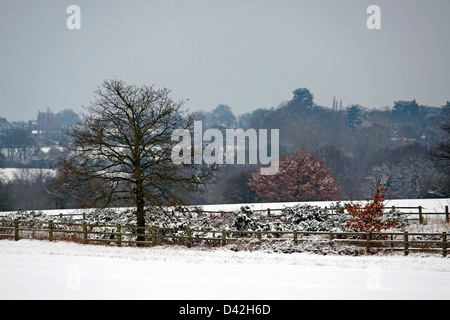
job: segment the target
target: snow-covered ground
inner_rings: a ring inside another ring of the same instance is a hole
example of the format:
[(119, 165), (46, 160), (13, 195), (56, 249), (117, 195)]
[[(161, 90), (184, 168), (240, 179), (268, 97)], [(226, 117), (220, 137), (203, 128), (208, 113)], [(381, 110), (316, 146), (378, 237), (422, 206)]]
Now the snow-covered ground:
[(189, 300), (248, 300), (345, 299), (450, 299), (450, 259), (434, 255), (412, 254), (408, 256), (325, 256), (303, 253), (285, 254), (260, 251), (248, 252), (235, 252), (225, 248), (188, 248), (177, 246), (165, 246), (150, 248), (118, 247), (32, 240), (0, 240), (0, 299), (118, 299)]
[[(300, 204), (308, 204), (314, 206), (329, 207), (336, 203), (336, 201), (317, 201), (315, 202), (298, 202), (276, 203), (263, 203), (241, 204), (229, 204), (207, 205), (203, 206), (203, 210), (216, 211), (232, 211), (239, 210), (240, 207), (244, 205), (248, 205), (254, 210), (280, 209), (287, 207), (291, 207)], [(423, 207), (424, 212), (445, 212), (445, 206), (450, 206), (450, 198), (441, 198), (439, 199), (389, 199), (385, 200), (385, 207), (390, 207), (394, 206), (399, 207), (412, 207), (416, 208), (419, 206)], [(354, 201), (365, 203), (365, 199)], [(417, 209), (410, 211), (417, 213)], [(342, 203), (346, 203), (350, 201), (342, 201)], [(401, 210), (406, 212), (409, 210)]]
[(6, 182), (10, 182), (19, 179), (27, 181), (31, 181), (35, 180), (39, 177), (46, 178), (53, 177), (56, 173), (56, 171), (52, 169), (46, 169), (24, 168), (0, 168), (0, 181)]
[[(121, 247), (32, 240), (22, 240), (18, 241), (0, 240), (0, 299), (142, 299), (165, 300), (251, 300), (344, 299), (450, 299), (450, 258), (435, 254), (412, 253), (408, 256), (398, 255), (374, 256), (364, 255), (358, 256), (322, 255), (306, 253), (285, 254), (261, 250), (233, 252), (233, 246), (214, 248), (203, 246), (189, 249), (183, 246), (162, 246), (150, 248)], [(424, 207), (424, 212), (443, 212), (445, 206), (450, 204), (450, 199), (419, 199), (415, 200), (387, 200), (386, 206)], [(253, 210), (281, 208), (295, 205), (295, 203), (279, 203), (275, 204), (249, 204)], [(242, 204), (230, 205), (204, 206), (203, 210), (220, 211), (238, 210)], [(408, 228), (428, 228), (422, 232), (434, 232), (438, 224), (414, 225)], [(80, 213), (79, 210), (43, 211), (47, 214)], [(438, 222), (442, 229), (448, 230), (448, 224)], [(321, 206), (330, 205), (325, 202), (310, 203)]]
[[(329, 207), (337, 202), (335, 201), (319, 201), (315, 202), (290, 202), (268, 203), (253, 203), (231, 204), (204, 205), (200, 206), (204, 211), (221, 212), (219, 211), (230, 212), (237, 211), (243, 206), (249, 206), (253, 211), (262, 210), (266, 210), (269, 208), (273, 210), (280, 210), (288, 207), (292, 207), (299, 204), (308, 204), (314, 206)], [(399, 207), (412, 207), (417, 208), (419, 205), (423, 207), (424, 212), (438, 212), (442, 213), (445, 212), (445, 206), (450, 206), (450, 198), (443, 198), (439, 199), (394, 199), (385, 201), (385, 207), (390, 207), (394, 206)], [(53, 210), (39, 210), (42, 212), (49, 215), (70, 214), (79, 214), (85, 212), (93, 211), (96, 209), (55, 209)], [(417, 209), (401, 209), (402, 212), (418, 213)], [(0, 216), (5, 215), (11, 212), (0, 212)], [(365, 200), (354, 201), (359, 202), (365, 203)], [(128, 210), (131, 208), (120, 208), (124, 210)], [(343, 204), (350, 201), (342, 201)]]

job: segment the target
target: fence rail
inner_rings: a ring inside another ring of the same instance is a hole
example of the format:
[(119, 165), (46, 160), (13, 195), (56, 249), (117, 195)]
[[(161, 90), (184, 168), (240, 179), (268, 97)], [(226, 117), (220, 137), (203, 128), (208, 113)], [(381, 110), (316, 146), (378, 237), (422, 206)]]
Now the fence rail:
[[(385, 211), (390, 210), (399, 212), (399, 214), (409, 216), (417, 216), (417, 218), (412, 220), (418, 220), (420, 224), (424, 224), (425, 220), (425, 216), (432, 215), (444, 216), (446, 223), (450, 223), (450, 219), (449, 206), (445, 206), (444, 212), (424, 212), (424, 208), (422, 206), (412, 207), (386, 206), (384, 209)], [(275, 208), (277, 209), (269, 208), (265, 209), (255, 209), (251, 211), (263, 213), (273, 217), (283, 217), (282, 211), (286, 208)], [(323, 209), (329, 210), (336, 214), (345, 214), (346, 208), (343, 207), (339, 208), (334, 208), (326, 207)], [(199, 210), (198, 212), (210, 214), (229, 214), (234, 212), (232, 211), (217, 211)], [(410, 212), (404, 212), (399, 210), (410, 210)], [(279, 214), (273, 213), (275, 212), (280, 212)], [(416, 212), (411, 212), (413, 210)]]
[[(23, 238), (29, 238), (53, 241), (58, 240), (67, 240), (80, 242), (84, 244), (99, 242), (121, 246), (125, 245), (138, 244), (146, 246), (154, 246), (168, 240), (174, 242), (183, 243), (189, 248), (195, 243), (204, 242), (211, 245), (220, 245), (224, 246), (234, 241), (242, 241), (255, 240), (260, 242), (267, 241), (291, 241), (298, 243), (305, 241), (311, 241), (310, 236), (320, 237), (316, 241), (327, 244), (345, 243), (364, 248), (368, 253), (377, 250), (403, 251), (406, 256), (411, 252), (434, 252), (441, 253), (444, 257), (447, 256), (449, 244), (446, 232), (436, 233), (390, 232), (372, 233), (350, 232), (322, 232), (288, 231), (271, 231), (209, 230), (162, 228), (153, 226), (139, 227), (128, 225), (94, 225), (85, 223), (36, 222), (13, 220), (0, 220), (0, 239), (13, 239), (17, 241)], [(138, 236), (144, 237), (144, 241), (137, 241)]]
[[(420, 224), (425, 224), (425, 216), (444, 216), (446, 223), (450, 223), (450, 215), (449, 206), (445, 206), (444, 211), (442, 212), (426, 212), (422, 206), (412, 207), (387, 206), (383, 209), (386, 211), (390, 210), (397, 211), (399, 214), (408, 216), (409, 219), (419, 221)], [(266, 215), (270, 217), (281, 218), (286, 216), (281, 212), (287, 208), (269, 208), (265, 209), (252, 209), (253, 212), (258, 212)], [(202, 214), (223, 215), (232, 214), (236, 211), (218, 211), (204, 210), (200, 208), (192, 208), (190, 213)], [(61, 213), (52, 216), (63, 218), (61, 217), (70, 217), (74, 221), (86, 221), (86, 213), (73, 213), (67, 214)], [(325, 207), (324, 209), (331, 211), (332, 214), (345, 214), (346, 209), (343, 207), (337, 208)], [(401, 211), (402, 210), (409, 210), (409, 212)], [(78, 219), (74, 219), (74, 217), (81, 217)], [(169, 214), (172, 210), (168, 210)]]

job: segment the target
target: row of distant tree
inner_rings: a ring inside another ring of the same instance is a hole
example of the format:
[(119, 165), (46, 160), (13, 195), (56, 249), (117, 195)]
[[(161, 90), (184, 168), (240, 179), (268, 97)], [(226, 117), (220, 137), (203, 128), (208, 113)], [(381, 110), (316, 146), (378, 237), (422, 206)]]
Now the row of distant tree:
[[(339, 196), (343, 199), (363, 199), (372, 194), (376, 184), (381, 181), (388, 189), (387, 198), (426, 198), (450, 196), (449, 167), (442, 159), (445, 155), (444, 148), (449, 145), (450, 133), (445, 128), (450, 122), (450, 102), (438, 107), (419, 105), (416, 100), (408, 101), (394, 101), (393, 106), (380, 109), (367, 109), (360, 105), (339, 106), (335, 100), (332, 108), (320, 106), (315, 103), (313, 94), (307, 88), (301, 88), (294, 91), (292, 100), (280, 103), (279, 107), (268, 109), (260, 109), (236, 117), (228, 106), (220, 105), (214, 110), (208, 113), (201, 112), (197, 115), (212, 126), (226, 128), (234, 125), (243, 128), (280, 129), (280, 153), (288, 156), (301, 150), (313, 154), (324, 162), (339, 188)], [(208, 201), (217, 203), (228, 202), (251, 202), (262, 200), (248, 184), (255, 166), (230, 166), (223, 171), (223, 178), (214, 185), (216, 189), (209, 194)], [(440, 161), (436, 155), (436, 148), (440, 148)]]
[[(194, 118), (203, 121), (203, 129), (216, 128), (223, 130), (229, 128), (280, 129), (280, 155), (294, 163), (320, 163), (321, 173), (329, 191), (324, 198), (312, 190), (299, 185), (308, 183), (312, 187), (314, 179), (306, 179), (315, 174), (300, 166), (296, 174), (288, 169), (289, 175), (283, 177), (283, 170), (269, 181), (261, 179), (255, 174), (259, 165), (224, 165), (216, 173), (211, 185), (199, 192), (183, 192), (186, 203), (198, 204), (215, 203), (239, 203), (265, 201), (323, 200), (327, 197), (337, 199), (364, 199), (373, 193), (375, 186), (381, 183), (388, 190), (386, 197), (391, 198), (425, 198), (450, 196), (449, 171), (450, 103), (437, 107), (420, 105), (415, 101), (394, 101), (393, 106), (380, 109), (367, 109), (359, 105), (349, 105), (344, 107), (335, 100), (332, 107), (319, 106), (315, 103), (313, 94), (306, 88), (294, 90), (292, 99), (270, 109), (258, 109), (250, 113), (238, 115), (228, 105), (219, 105), (210, 112), (197, 111), (193, 113)], [(62, 131), (81, 120), (71, 109), (55, 113), (49, 110), (38, 113), (37, 120), (19, 124), (0, 119), (0, 166), (49, 167), (66, 151), (60, 146), (66, 137)], [(92, 194), (92, 184), (86, 184), (77, 189), (66, 188), (50, 177), (39, 177), (32, 179), (18, 179), (8, 182), (0, 182), (0, 209), (30, 208), (35, 209), (82, 206), (87, 194)], [(295, 174), (304, 182), (294, 181)], [(272, 186), (270, 190), (263, 190), (268, 185)], [(27, 194), (26, 200), (22, 195)], [(274, 193), (277, 188), (280, 192)]]
[(23, 168), (16, 170), (13, 174), (3, 175), (0, 174), (0, 211), (14, 211), (23, 209), (40, 210), (57, 207), (50, 194), (49, 193), (49, 187), (51, 186), (52, 176), (44, 170), (36, 169)]
[(9, 122), (4, 118), (0, 118), (0, 156), (0, 166), (15, 167), (47, 167), (51, 161), (55, 159), (58, 153), (60, 142), (64, 140), (63, 129), (77, 123), (80, 119), (79, 115), (72, 110), (68, 109), (55, 113), (49, 109), (45, 112), (38, 111), (36, 120)]
[(59, 146), (64, 137), (62, 130), (80, 120), (78, 114), (71, 110), (64, 110), (56, 113), (48, 109), (44, 112), (39, 111), (36, 119), (27, 121), (16, 121), (10, 122), (4, 118), (0, 118), (0, 168), (20, 168), (12, 174), (7, 174), (0, 170), (0, 211), (8, 211), (24, 209), (38, 210), (58, 207), (58, 203), (54, 201), (49, 193), (52, 177), (41, 168), (49, 168), (61, 153)]

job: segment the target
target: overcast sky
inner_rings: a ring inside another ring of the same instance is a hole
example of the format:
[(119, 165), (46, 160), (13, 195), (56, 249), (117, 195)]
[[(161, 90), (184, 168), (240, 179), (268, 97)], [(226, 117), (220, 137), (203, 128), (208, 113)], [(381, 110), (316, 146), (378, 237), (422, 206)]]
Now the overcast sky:
[[(356, 104), (369, 108), (392, 106), (394, 101), (416, 99), (419, 104), (440, 106), (450, 99), (450, 1), (446, 0), (303, 0), (53, 0), (0, 0), (0, 116), (12, 121), (35, 119), (38, 111), (49, 108), (55, 112), (69, 108), (78, 112), (94, 98), (94, 92), (103, 80), (114, 76), (131, 84), (169, 87), (175, 100), (188, 99), (187, 107), (192, 111), (213, 109), (219, 104), (228, 104), (237, 115), (260, 108), (277, 107), (282, 101), (291, 100), (294, 89), (307, 88), (314, 94), (317, 105), (331, 106), (334, 96), (345, 105)], [(66, 25), (67, 7), (73, 3), (81, 8), (81, 30), (69, 30)], [(381, 30), (369, 30), (366, 25), (368, 5), (377, 4), (381, 10)]]

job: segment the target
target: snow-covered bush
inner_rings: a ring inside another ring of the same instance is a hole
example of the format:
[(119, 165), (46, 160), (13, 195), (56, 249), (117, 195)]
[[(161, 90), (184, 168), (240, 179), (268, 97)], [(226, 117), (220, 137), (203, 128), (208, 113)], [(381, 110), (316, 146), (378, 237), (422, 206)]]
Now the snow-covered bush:
[(401, 212), (394, 210), (391, 209), (389, 212), (385, 213), (384, 214), (382, 218), (382, 222), (390, 225), (394, 225), (395, 228), (399, 229), (403, 229), (410, 224), (410, 222), (407, 216), (407, 215), (401, 213)]
[(258, 230), (260, 226), (259, 223), (259, 219), (254, 213), (249, 206), (243, 206), (240, 210), (233, 213), (234, 221), (231, 227), (232, 230), (243, 231), (254, 231)]
[(117, 233), (117, 228), (115, 227), (95, 227), (90, 231), (93, 232), (93, 233), (91, 237), (93, 239), (112, 240), (116, 240), (117, 238), (117, 236), (113, 233)]
[[(234, 231), (227, 234), (227, 238), (248, 238), (253, 238), (256, 242), (260, 239), (268, 241), (293, 241), (293, 231), (320, 232), (343, 232), (351, 217), (342, 213), (342, 207), (337, 203), (329, 209), (306, 204), (297, 205), (283, 209), (280, 216), (270, 216), (253, 210), (247, 205), (232, 213), (225, 213), (220, 215), (208, 214), (183, 207), (178, 207), (165, 210), (156, 207), (148, 208), (145, 213), (147, 241), (151, 241), (152, 231), (149, 227), (157, 228), (156, 234), (165, 238), (157, 238), (157, 243), (182, 243), (187, 241), (183, 238), (188, 235), (187, 231), (189, 227), (192, 241), (199, 244), (220, 244), (222, 236), (221, 230)], [(135, 209), (98, 209), (91, 211), (85, 211), (85, 221), (88, 226), (89, 239), (117, 240), (117, 235), (109, 233), (117, 233), (117, 226), (121, 225), (122, 241), (135, 241), (137, 234), (144, 231), (137, 231), (136, 214)], [(80, 216), (75, 217), (70, 216), (48, 215), (41, 212), (18, 212), (10, 214), (4, 218), (8, 220), (16, 219), (29, 222), (30, 226), (40, 223), (46, 228), (45, 224), (52, 220), (55, 224), (54, 228), (80, 231), (81, 227), (67, 226), (63, 224), (56, 226), (57, 222), (73, 222), (81, 224)], [(391, 211), (383, 216), (387, 224), (391, 221), (396, 221), (399, 227), (405, 226), (408, 221), (406, 216), (396, 211)], [(314, 236), (298, 235), (298, 239), (302, 241), (310, 241)], [(262, 234), (255, 235), (254, 231), (262, 231)], [(200, 238), (211, 238), (211, 240), (205, 240)]]
[(5, 220), (16, 220), (25, 222), (48, 222), (55, 219), (53, 216), (49, 216), (39, 211), (40, 212), (30, 211), (17, 211), (19, 212), (14, 212), (10, 213), (5, 216)]
[(297, 206), (284, 208), (282, 212), (285, 216), (285, 220), (289, 225), (292, 230), (305, 231), (309, 231), (313, 232), (318, 231), (320, 232), (325, 231), (341, 231), (342, 227), (346, 220), (345, 216), (341, 214), (333, 214), (329, 209), (310, 205), (295, 205)]

